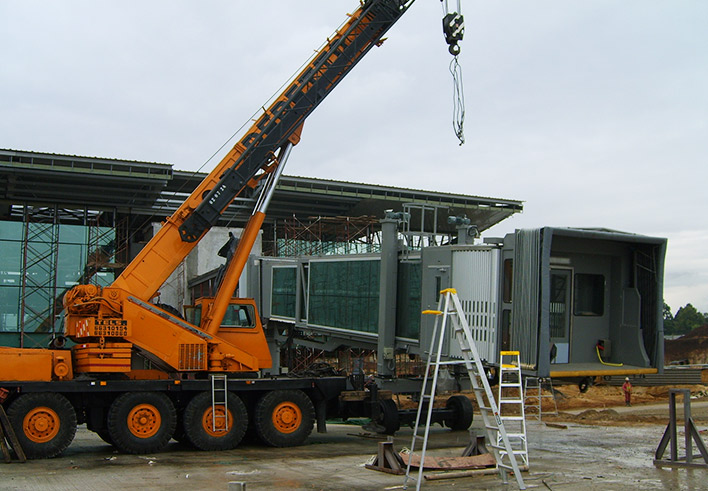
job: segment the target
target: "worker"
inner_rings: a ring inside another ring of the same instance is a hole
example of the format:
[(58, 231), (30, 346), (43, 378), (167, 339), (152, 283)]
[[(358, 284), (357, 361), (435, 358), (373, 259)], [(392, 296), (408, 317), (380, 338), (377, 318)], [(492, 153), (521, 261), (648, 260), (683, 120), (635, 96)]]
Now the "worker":
[(625, 401), (625, 405), (627, 406), (631, 406), (631, 398), (632, 386), (630, 382), (629, 377), (626, 377), (625, 380), (624, 384), (622, 386), (622, 390), (624, 395)]

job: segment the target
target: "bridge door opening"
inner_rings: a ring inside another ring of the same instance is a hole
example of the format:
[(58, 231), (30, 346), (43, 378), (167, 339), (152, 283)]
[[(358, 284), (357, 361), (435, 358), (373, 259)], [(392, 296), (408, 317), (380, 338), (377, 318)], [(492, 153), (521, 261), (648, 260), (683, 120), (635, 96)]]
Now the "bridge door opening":
[(550, 340), (553, 347), (551, 353), (551, 364), (562, 364), (570, 362), (570, 342), (572, 315), (572, 286), (573, 273), (572, 269), (561, 269), (552, 268), (550, 275), (550, 295), (549, 318)]

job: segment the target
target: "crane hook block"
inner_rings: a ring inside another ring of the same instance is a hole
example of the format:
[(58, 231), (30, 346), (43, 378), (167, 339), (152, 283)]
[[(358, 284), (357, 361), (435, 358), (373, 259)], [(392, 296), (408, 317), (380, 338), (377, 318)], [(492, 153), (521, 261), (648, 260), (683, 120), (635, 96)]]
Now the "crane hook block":
[(447, 44), (449, 45), (449, 51), (453, 56), (457, 56), (460, 52), (460, 48), (458, 44), (463, 38), (464, 32), (464, 18), (462, 14), (454, 12), (450, 12), (443, 17), (443, 30)]

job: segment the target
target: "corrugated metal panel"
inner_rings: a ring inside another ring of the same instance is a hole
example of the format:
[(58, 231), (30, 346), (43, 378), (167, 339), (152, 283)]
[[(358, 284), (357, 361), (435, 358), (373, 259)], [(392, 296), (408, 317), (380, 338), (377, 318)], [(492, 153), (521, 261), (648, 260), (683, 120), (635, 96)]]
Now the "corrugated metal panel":
[[(649, 374), (642, 376), (630, 376), (631, 383), (636, 386), (693, 385), (697, 385), (702, 384), (702, 369), (698, 368), (665, 368), (663, 374)], [(625, 376), (612, 376), (607, 383), (613, 386), (622, 386)]]
[[(497, 337), (498, 313), (499, 250), (495, 248), (483, 247), (475, 247), (470, 249), (458, 250), (453, 250), (452, 286), (456, 289), (466, 317), (472, 332), (475, 343), (481, 358), (495, 364), (498, 356)], [(450, 342), (450, 355), (460, 357), (461, 353), (457, 342)]]
[(514, 273), (512, 303), (512, 319), (510, 333), (510, 349), (519, 351), (522, 365), (535, 367), (537, 363), (540, 284), (539, 282), (540, 264), (541, 229), (531, 229), (529, 230), (520, 230), (516, 232), (516, 245), (514, 255)]

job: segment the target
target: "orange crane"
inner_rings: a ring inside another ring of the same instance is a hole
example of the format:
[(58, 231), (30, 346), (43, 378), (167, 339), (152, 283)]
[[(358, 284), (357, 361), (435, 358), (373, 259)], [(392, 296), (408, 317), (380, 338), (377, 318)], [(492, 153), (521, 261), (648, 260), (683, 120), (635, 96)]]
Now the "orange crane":
[[(231, 449), (238, 445), (249, 426), (270, 446), (288, 446), (301, 444), (312, 430), (315, 419), (323, 431), (325, 417), (342, 411), (338, 396), (347, 388), (344, 376), (313, 379), (257, 378), (258, 370), (271, 367), (271, 357), (254, 300), (231, 298), (264, 219), (266, 208), (292, 147), (299, 142), (304, 120), (373, 46), (380, 45), (383, 35), (406, 11), (414, 0), (365, 0), (214, 168), (110, 286), (78, 285), (64, 296), (64, 335), (75, 344), (70, 348), (48, 349), (0, 348), (0, 397), (23, 449), (29, 458), (50, 458), (62, 452), (73, 440), (77, 424), (86, 423), (88, 428), (125, 453), (147, 453), (161, 450), (173, 437), (205, 450)], [(236, 198), (260, 185), (263, 189), (215, 298), (200, 298), (188, 322), (174, 311), (150, 303), (161, 286)], [(461, 38), (460, 19), (454, 25), (453, 44)], [(141, 368), (144, 359), (150, 360), (151, 369)]]

